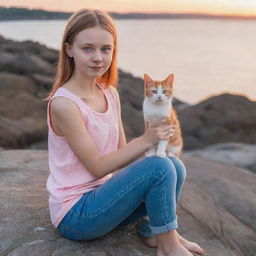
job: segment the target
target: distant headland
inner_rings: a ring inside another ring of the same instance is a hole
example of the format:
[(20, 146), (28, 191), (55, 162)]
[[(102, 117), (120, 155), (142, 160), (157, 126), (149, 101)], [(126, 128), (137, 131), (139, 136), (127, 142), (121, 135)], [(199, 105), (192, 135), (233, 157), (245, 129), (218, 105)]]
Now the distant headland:
[[(69, 18), (72, 14), (72, 12), (61, 12), (47, 11), (40, 9), (31, 9), (11, 7), (10, 8), (0, 7), (0, 21), (7, 20), (64, 20)], [(108, 12), (112, 17), (116, 19), (180, 19), (184, 18), (189, 19), (248, 19), (256, 19), (256, 16), (239, 16), (223, 15), (201, 14), (194, 13), (189, 14), (185, 13), (122, 13)]]

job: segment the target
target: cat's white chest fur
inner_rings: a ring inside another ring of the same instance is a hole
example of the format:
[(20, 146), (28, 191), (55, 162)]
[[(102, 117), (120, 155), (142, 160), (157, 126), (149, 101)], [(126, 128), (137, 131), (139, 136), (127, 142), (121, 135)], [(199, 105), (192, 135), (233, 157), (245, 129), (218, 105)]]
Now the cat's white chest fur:
[(172, 107), (172, 103), (171, 101), (167, 103), (162, 105), (158, 105), (154, 104), (149, 100), (146, 98), (143, 103), (143, 111), (144, 119), (149, 122), (150, 125), (153, 125), (159, 123), (160, 120), (169, 116)]
[[(169, 102), (160, 105), (154, 104), (147, 98), (145, 98), (143, 104), (143, 108), (144, 120), (148, 122), (149, 126), (151, 126), (159, 124), (161, 119), (169, 117), (170, 112), (172, 107), (172, 104), (171, 99)], [(170, 146), (168, 140), (163, 140), (158, 143), (158, 145), (153, 147), (148, 150), (145, 154), (146, 157), (157, 156), (163, 158), (167, 155), (171, 157), (175, 156), (176, 150), (180, 150), (175, 147)]]
[(144, 119), (149, 122), (150, 125), (154, 125), (159, 123), (161, 119), (166, 118), (168, 117), (171, 109), (172, 105), (171, 101), (165, 104), (159, 105), (154, 104), (148, 100), (146, 97), (143, 103), (143, 109)]

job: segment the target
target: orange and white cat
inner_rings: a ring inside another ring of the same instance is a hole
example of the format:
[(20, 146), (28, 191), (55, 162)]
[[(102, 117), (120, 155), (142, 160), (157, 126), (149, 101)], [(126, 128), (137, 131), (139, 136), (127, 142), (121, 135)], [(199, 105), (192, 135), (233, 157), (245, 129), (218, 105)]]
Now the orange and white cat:
[(157, 81), (153, 80), (146, 74), (144, 76), (144, 94), (143, 111), (145, 123), (145, 126), (149, 125), (149, 127), (159, 124), (161, 119), (167, 118), (167, 123), (175, 126), (175, 130), (173, 134), (169, 140), (164, 140), (159, 142), (157, 146), (153, 147), (146, 151), (145, 156), (148, 157), (155, 156), (163, 158), (167, 156), (174, 157), (179, 157), (181, 154), (183, 146), (183, 141), (179, 122), (176, 111), (174, 110), (172, 105), (173, 91), (173, 83), (174, 75), (172, 74), (168, 76), (165, 80), (161, 81)]

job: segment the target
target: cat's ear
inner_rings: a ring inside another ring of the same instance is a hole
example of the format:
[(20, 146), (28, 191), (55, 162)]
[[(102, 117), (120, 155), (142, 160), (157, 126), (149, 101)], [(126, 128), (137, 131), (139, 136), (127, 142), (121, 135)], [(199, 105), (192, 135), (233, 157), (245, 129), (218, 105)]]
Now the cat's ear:
[(146, 74), (144, 74), (144, 86), (146, 87), (151, 84), (152, 84), (153, 80)]
[(174, 76), (174, 74), (170, 74), (166, 79), (167, 80), (165, 80), (167, 85), (172, 88), (173, 84)]

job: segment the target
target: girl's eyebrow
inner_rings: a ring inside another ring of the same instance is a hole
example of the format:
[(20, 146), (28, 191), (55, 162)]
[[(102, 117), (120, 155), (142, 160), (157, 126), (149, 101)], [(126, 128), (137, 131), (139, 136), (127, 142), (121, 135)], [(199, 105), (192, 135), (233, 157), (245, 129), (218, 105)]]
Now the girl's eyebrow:
[[(83, 43), (82, 46), (84, 45), (95, 46), (93, 44), (87, 43)], [(103, 47), (112, 47), (112, 45), (110, 44), (107, 44), (103, 45)]]

